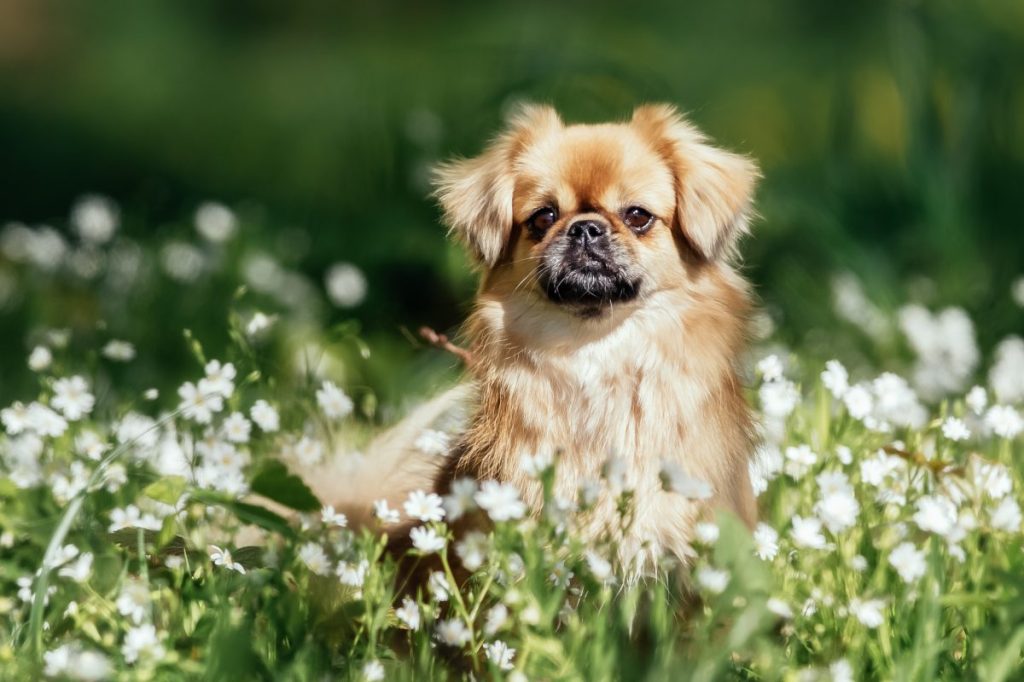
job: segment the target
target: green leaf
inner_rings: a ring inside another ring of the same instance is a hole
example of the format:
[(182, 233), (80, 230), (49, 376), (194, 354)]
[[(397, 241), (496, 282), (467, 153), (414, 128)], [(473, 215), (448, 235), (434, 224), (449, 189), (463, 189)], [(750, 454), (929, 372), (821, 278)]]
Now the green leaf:
[(321, 508), (322, 504), (301, 478), (289, 472), (283, 463), (277, 460), (267, 461), (251, 482), (251, 491), (292, 509), (300, 511), (315, 511)]

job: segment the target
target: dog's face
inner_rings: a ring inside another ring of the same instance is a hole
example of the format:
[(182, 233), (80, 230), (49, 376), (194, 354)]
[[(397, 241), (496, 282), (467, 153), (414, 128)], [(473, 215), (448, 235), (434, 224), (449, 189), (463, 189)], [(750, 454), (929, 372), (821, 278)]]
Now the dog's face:
[(481, 156), (444, 165), (436, 171), (437, 193), (452, 230), (487, 270), (484, 289), (503, 297), (535, 297), (578, 318), (599, 317), (608, 310), (639, 301), (659, 290), (682, 286), (691, 268), (722, 258), (743, 231), (757, 170), (748, 159), (708, 146), (701, 135), (668, 106), (647, 106), (636, 109), (630, 123), (564, 126), (551, 107), (527, 107)]

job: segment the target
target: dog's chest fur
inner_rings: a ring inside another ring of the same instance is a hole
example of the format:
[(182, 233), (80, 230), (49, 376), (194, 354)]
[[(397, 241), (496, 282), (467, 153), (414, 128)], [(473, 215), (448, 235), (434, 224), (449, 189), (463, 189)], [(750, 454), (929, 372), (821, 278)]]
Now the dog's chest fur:
[[(691, 476), (711, 483), (718, 502), (751, 520), (751, 506), (733, 490), (747, 484), (746, 459), (750, 445), (749, 419), (732, 367), (732, 339), (697, 339), (692, 336), (707, 331), (697, 319), (687, 320), (684, 305), (666, 295), (664, 305), (648, 305), (619, 320), (609, 320), (607, 330), (591, 322), (568, 330), (563, 320), (545, 321), (513, 306), (483, 305), (475, 317), (479, 408), (457, 454), (453, 474), (515, 483), (531, 509), (538, 510), (542, 502), (540, 485), (522, 469), (522, 457), (535, 454), (556, 455), (556, 495), (566, 500), (577, 500), (580, 488), (598, 482), (611, 461), (611, 486), (602, 485), (585, 529), (595, 536), (619, 524), (615, 510), (620, 484), (635, 492), (635, 517), (622, 539), (624, 556), (668, 551), (685, 556), (695, 523), (705, 506), (663, 489), (659, 474), (664, 461), (676, 462)], [(713, 327), (721, 334), (720, 319)]]

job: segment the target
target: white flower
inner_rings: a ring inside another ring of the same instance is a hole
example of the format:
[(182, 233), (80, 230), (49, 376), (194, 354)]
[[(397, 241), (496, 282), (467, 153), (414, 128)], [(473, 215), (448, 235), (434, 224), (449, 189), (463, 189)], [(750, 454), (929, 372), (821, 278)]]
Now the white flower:
[(146, 623), (132, 628), (126, 633), (122, 649), (122, 653), (127, 663), (133, 663), (141, 659), (157, 661), (163, 658), (165, 651), (159, 640), (154, 625)]
[(159, 435), (155, 422), (151, 417), (134, 412), (129, 412), (119, 421), (115, 431), (116, 438), (119, 444), (133, 443), (139, 448), (144, 450), (156, 446)]
[(436, 602), (444, 602), (448, 600), (450, 595), (450, 586), (444, 573), (440, 571), (433, 571), (428, 578), (428, 589)]
[(844, 465), (850, 465), (853, 460), (853, 454), (851, 449), (844, 445), (838, 445), (836, 448), (837, 459)]
[(824, 385), (832, 394), (837, 399), (842, 399), (849, 388), (849, 376), (847, 371), (843, 364), (837, 360), (829, 360), (826, 364), (826, 368), (821, 374), (821, 379)]
[(605, 584), (612, 584), (615, 580), (612, 564), (605, 558), (592, 550), (588, 550), (585, 554), (585, 558), (589, 569), (593, 576), (599, 581)]
[(250, 416), (260, 429), (266, 433), (276, 432), (279, 428), (279, 416), (277, 411), (266, 401), (261, 399), (256, 401), (250, 410)]
[(513, 660), (517, 649), (508, 647), (506, 643), (501, 640), (497, 640), (492, 643), (485, 643), (483, 646), (488, 659), (500, 669), (506, 671), (513, 669)]
[(708, 522), (700, 522), (695, 527), (695, 534), (698, 541), (705, 545), (712, 545), (718, 540), (720, 532), (719, 528), (716, 524)]
[(234, 391), (234, 380), (236, 376), (236, 371), (232, 363), (222, 363), (218, 360), (211, 360), (204, 366), (205, 378), (199, 382), (200, 389), (205, 393), (213, 393), (218, 394), (224, 398), (229, 398)]
[(763, 382), (772, 382), (783, 378), (784, 368), (782, 361), (776, 354), (772, 354), (761, 359), (756, 366), (756, 370), (761, 375)]
[(18, 435), (28, 427), (28, 409), (20, 402), (15, 402), (9, 407), (0, 410), (0, 421), (2, 421), (5, 430), (9, 435), (14, 436)]
[(500, 603), (488, 610), (485, 619), (484, 628), (484, 633), (488, 636), (492, 636), (504, 627), (508, 620), (509, 612), (507, 607), (504, 604)]
[(713, 594), (720, 594), (725, 590), (728, 585), (730, 578), (728, 571), (717, 569), (707, 566), (703, 566), (697, 569), (695, 576), (698, 585), (705, 590)]
[(366, 296), (367, 288), (367, 283), (364, 275), (357, 267), (349, 263), (336, 263), (330, 267), (325, 275), (325, 286), (328, 297), (334, 305), (343, 308), (350, 308), (359, 305)]
[(807, 445), (787, 447), (785, 451), (785, 473), (795, 480), (802, 478), (818, 460), (817, 454)]
[(80, 555), (77, 560), (60, 568), (58, 572), (59, 576), (67, 578), (78, 583), (84, 583), (92, 573), (93, 553), (87, 552)]
[(37, 402), (33, 402), (28, 406), (25, 420), (27, 428), (31, 429), (41, 436), (56, 438), (62, 436), (67, 429), (69, 423), (63, 417), (48, 407)]
[(1004, 497), (1012, 490), (1013, 484), (1012, 478), (1007, 468), (1001, 464), (987, 462), (979, 457), (972, 457), (969, 469), (974, 487), (993, 499), (1000, 499)]
[(347, 527), (347, 518), (345, 514), (336, 511), (333, 505), (325, 505), (321, 510), (321, 519), (323, 524), (327, 526), (334, 526), (342, 528)]
[(96, 431), (89, 429), (83, 429), (76, 435), (74, 443), (76, 452), (81, 455), (86, 457), (91, 460), (98, 461), (107, 447), (107, 445)]
[(914, 522), (923, 530), (934, 533), (940, 536), (946, 537), (953, 533), (957, 526), (957, 510), (954, 504), (946, 497), (933, 495), (921, 497), (917, 503), (917, 509), (913, 517)]
[(110, 511), (110, 517), (112, 522), (108, 528), (109, 532), (114, 532), (126, 528), (140, 528), (153, 531), (158, 531), (162, 528), (163, 522), (154, 515), (150, 513), (143, 514), (136, 505), (127, 505), (124, 509), (116, 508)]
[(385, 679), (385, 671), (383, 666), (378, 660), (371, 660), (364, 664), (362, 671), (363, 679), (369, 682), (378, 682)]
[(849, 607), (849, 611), (861, 624), (870, 629), (874, 629), (880, 626), (884, 621), (884, 616), (882, 611), (886, 604), (881, 599), (862, 600), (856, 597), (850, 601)]
[(460, 478), (451, 483), (449, 494), (443, 498), (444, 508), (449, 521), (455, 521), (476, 507), (475, 498), (478, 489), (475, 481), (469, 478)]
[(404, 597), (401, 607), (395, 610), (396, 617), (410, 630), (418, 630), (420, 626), (421, 616), (418, 604), (409, 597)]
[(792, 522), (791, 536), (795, 544), (800, 547), (804, 547), (814, 549), (821, 549), (825, 548), (826, 544), (824, 536), (821, 531), (822, 527), (822, 522), (818, 519), (813, 517), (805, 518), (798, 515), (794, 515)]
[(903, 542), (894, 549), (889, 557), (889, 562), (905, 582), (909, 584), (914, 582), (924, 575), (926, 568), (925, 553), (921, 550), (917, 549), (913, 543)]
[(108, 242), (114, 236), (119, 224), (119, 211), (117, 205), (106, 197), (93, 194), (80, 196), (72, 207), (70, 221), (75, 230), (83, 241), (95, 244), (102, 244)]
[(771, 597), (766, 602), (766, 608), (772, 613), (782, 618), (789, 619), (793, 618), (794, 613), (791, 607), (783, 600), (775, 597)]
[(195, 226), (198, 233), (206, 240), (213, 243), (224, 243), (233, 237), (237, 229), (237, 220), (235, 214), (227, 207), (221, 203), (208, 201), (200, 204), (195, 213)]
[(712, 487), (706, 481), (689, 476), (681, 464), (673, 460), (663, 460), (661, 466), (661, 476), (663, 484), (667, 489), (689, 499), (696, 500), (709, 499), (713, 493)]
[(150, 606), (150, 593), (148, 585), (140, 580), (128, 579), (123, 584), (115, 605), (120, 614), (127, 617), (137, 624), (142, 622), (147, 616)]
[(262, 312), (257, 311), (252, 314), (245, 326), (245, 332), (248, 337), (253, 338), (259, 337), (271, 327), (276, 321), (276, 316), (269, 316)]
[(900, 326), (917, 356), (917, 362), (913, 373), (915, 386), (928, 398), (937, 400), (949, 394), (963, 390), (966, 381), (972, 376), (981, 356), (976, 343), (973, 324), (965, 311), (959, 308), (947, 308), (934, 315), (919, 305), (907, 305), (899, 311)]
[(758, 524), (753, 533), (753, 537), (756, 555), (763, 560), (770, 561), (776, 556), (779, 548), (779, 534), (775, 529), (764, 522)]
[(410, 537), (415, 548), (424, 553), (431, 553), (438, 552), (444, 548), (446, 544), (446, 538), (440, 535), (432, 528), (420, 526), (410, 530)]
[(839, 659), (831, 664), (829, 668), (829, 672), (831, 676), (831, 682), (855, 682), (852, 667), (846, 659)]
[(861, 384), (857, 384), (846, 391), (843, 396), (843, 401), (850, 416), (857, 420), (862, 421), (870, 416), (874, 408), (874, 401), (871, 393), (865, 385)]
[(427, 455), (440, 457), (448, 454), (450, 446), (450, 435), (442, 431), (431, 429), (425, 429), (416, 439), (413, 444), (416, 449)]
[[(906, 380), (895, 374), (886, 372), (876, 378), (871, 384), (874, 397), (874, 418), (882, 424), (875, 430), (887, 431), (889, 423), (901, 427), (920, 428), (927, 419), (927, 412), (918, 400), (917, 396)], [(872, 424), (866, 422), (871, 428)]]
[(795, 384), (790, 381), (783, 379), (762, 384), (759, 390), (759, 396), (764, 414), (770, 418), (783, 419), (789, 415), (796, 407), (800, 399), (800, 394)]
[(945, 438), (954, 441), (962, 441), (968, 439), (971, 434), (967, 424), (961, 419), (954, 417), (949, 417), (942, 423), (942, 432)]
[(294, 453), (296, 459), (303, 465), (308, 467), (318, 464), (321, 460), (323, 456), (323, 446), (319, 441), (304, 435), (298, 442), (294, 444), (292, 452)]
[(868, 565), (867, 559), (862, 555), (858, 554), (851, 558), (850, 562), (850, 566), (854, 571), (859, 572), (863, 572), (867, 569)]
[(995, 508), (990, 510), (990, 522), (993, 529), (1014, 533), (1019, 532), (1022, 521), (1022, 514), (1019, 504), (1011, 497), (1005, 497)]
[(1002, 438), (1011, 439), (1015, 438), (1024, 428), (1024, 418), (1012, 407), (1008, 405), (994, 405), (985, 413), (985, 424), (991, 431)]
[(238, 572), (242, 574), (246, 573), (244, 566), (234, 560), (229, 550), (221, 548), (215, 545), (209, 545), (209, 552), (210, 558), (214, 565), (221, 566)]
[(411, 517), (424, 522), (435, 521), (441, 521), (445, 514), (440, 496), (434, 493), (427, 493), (421, 490), (416, 490), (411, 492), (403, 506), (406, 514)]
[(103, 356), (110, 360), (117, 362), (129, 362), (135, 358), (136, 354), (134, 346), (129, 342), (121, 340), (112, 339), (105, 344), (101, 352)]
[(229, 441), (236, 443), (245, 443), (249, 441), (251, 432), (251, 423), (241, 412), (233, 412), (222, 422), (222, 429), (225, 437)]
[(184, 383), (177, 391), (182, 400), (179, 407), (185, 417), (191, 419), (200, 424), (209, 424), (212, 420), (213, 413), (223, 409), (223, 399), (221, 395), (215, 392), (202, 390), (203, 381), (200, 381), (200, 388), (191, 382)]
[(316, 393), (316, 399), (321, 409), (328, 418), (333, 419), (341, 419), (351, 414), (354, 408), (354, 404), (350, 397), (347, 395), (331, 381), (324, 381), (319, 389)]
[(391, 524), (398, 523), (400, 519), (400, 514), (398, 510), (390, 509), (387, 500), (383, 499), (374, 501), (374, 514), (378, 520), (385, 524)]
[(998, 401), (1008, 404), (1024, 401), (1024, 339), (1017, 336), (1010, 336), (1000, 342), (995, 351), (995, 361), (989, 372), (989, 383)]
[(486, 511), (491, 519), (498, 522), (522, 518), (526, 511), (526, 506), (520, 498), (518, 491), (513, 485), (490, 480), (482, 483), (479, 491), (475, 494), (474, 499), (479, 506)]
[(298, 555), (299, 559), (305, 564), (310, 571), (318, 575), (325, 576), (331, 572), (331, 567), (330, 562), (324, 550), (319, 544), (309, 542), (301, 546)]
[(965, 402), (969, 409), (976, 415), (981, 415), (987, 406), (988, 402), (988, 398), (986, 390), (980, 386), (974, 386), (967, 394), (965, 398)]
[(65, 417), (72, 421), (76, 421), (91, 412), (95, 401), (94, 397), (89, 391), (89, 385), (83, 377), (75, 375), (69, 378), (58, 379), (54, 384), (54, 396), (51, 401), (52, 405), (62, 412)]
[(440, 642), (446, 645), (456, 647), (462, 647), (470, 640), (470, 632), (463, 621), (459, 617), (441, 621), (437, 624), (436, 631), (436, 635)]
[(51, 352), (46, 346), (35, 346), (28, 357), (28, 365), (31, 370), (37, 372), (43, 371), (51, 366), (53, 357)]
[(860, 510), (860, 506), (851, 489), (837, 490), (828, 493), (823, 493), (822, 499), (817, 502), (814, 508), (815, 512), (831, 533), (836, 534), (855, 526)]
[(341, 561), (336, 570), (336, 574), (342, 584), (352, 587), (361, 588), (364, 584), (369, 567), (369, 563), (365, 558), (357, 563), (353, 563)]
[(539, 478), (547, 469), (553, 465), (554, 459), (550, 454), (544, 453), (538, 453), (534, 454), (525, 454), (520, 457), (520, 468), (524, 473), (532, 478)]
[(482, 566), (490, 549), (490, 544), (487, 535), (479, 531), (470, 531), (455, 546), (455, 551), (465, 568), (470, 571), (475, 571)]
[(113, 671), (110, 661), (103, 654), (93, 651), (82, 650), (76, 645), (65, 645), (44, 653), (44, 676), (49, 677), (63, 677), (80, 682), (98, 682), (112, 678)]
[(767, 443), (759, 445), (748, 465), (750, 481), (756, 497), (766, 491), (770, 481), (774, 480), (783, 469), (784, 459), (782, 454), (777, 446)]

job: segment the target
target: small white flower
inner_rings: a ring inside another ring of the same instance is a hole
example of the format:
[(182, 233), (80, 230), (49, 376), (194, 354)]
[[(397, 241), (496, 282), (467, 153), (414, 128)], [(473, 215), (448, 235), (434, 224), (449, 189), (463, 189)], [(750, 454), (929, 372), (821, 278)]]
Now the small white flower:
[(999, 343), (994, 352), (995, 359), (988, 376), (990, 385), (997, 401), (1008, 404), (1024, 401), (1024, 339), (1018, 336), (1010, 336)]
[(763, 412), (767, 417), (775, 419), (785, 419), (796, 407), (800, 400), (800, 394), (795, 384), (787, 380), (783, 379), (762, 384), (759, 390), (759, 396)]
[(859, 572), (864, 572), (868, 567), (868, 563), (866, 558), (862, 555), (858, 554), (853, 557), (850, 561), (850, 566), (854, 571)]
[(245, 332), (248, 337), (255, 338), (262, 336), (276, 321), (276, 316), (269, 316), (261, 312), (257, 311), (250, 317), (245, 326)]
[(946, 497), (932, 495), (922, 497), (918, 500), (916, 512), (913, 516), (914, 522), (923, 530), (945, 537), (950, 535), (957, 528), (957, 510), (954, 504)]
[(840, 659), (829, 665), (829, 672), (831, 676), (831, 682), (855, 682), (852, 667), (846, 659)]
[(605, 584), (611, 584), (615, 582), (615, 578), (611, 562), (602, 556), (591, 550), (586, 552), (585, 557), (589, 570), (598, 581)]
[(319, 389), (316, 393), (316, 399), (321, 409), (328, 418), (333, 419), (342, 419), (352, 413), (354, 406), (353, 400), (331, 381), (324, 381)]
[(861, 624), (870, 629), (874, 629), (880, 626), (884, 621), (883, 609), (885, 608), (885, 602), (879, 599), (863, 600), (855, 598), (850, 601), (849, 607), (849, 611)]
[(1012, 407), (1008, 405), (994, 405), (985, 413), (985, 423), (990, 430), (998, 436), (1008, 439), (1014, 439), (1024, 428), (1024, 418)]
[(795, 480), (798, 480), (804, 476), (818, 460), (818, 456), (808, 445), (788, 446), (785, 451), (785, 464), (784, 469), (786, 474)]
[(338, 263), (331, 266), (325, 275), (325, 286), (328, 297), (333, 304), (341, 308), (349, 308), (357, 306), (364, 300), (367, 290), (367, 281), (360, 269), (349, 263)]
[(672, 460), (663, 460), (661, 466), (661, 477), (663, 485), (669, 490), (692, 500), (701, 500), (711, 498), (713, 490), (710, 484), (703, 480), (690, 476), (679, 462)]
[(110, 533), (126, 528), (140, 528), (153, 531), (158, 531), (162, 528), (163, 522), (154, 515), (148, 512), (144, 514), (134, 505), (127, 505), (124, 509), (116, 508), (110, 511), (111, 524), (108, 529)]
[(822, 527), (822, 522), (818, 519), (813, 517), (805, 518), (798, 515), (794, 515), (792, 522), (791, 536), (795, 544), (800, 547), (815, 549), (821, 549), (825, 548), (826, 544), (825, 538), (821, 531)]
[(849, 388), (849, 376), (845, 367), (837, 360), (829, 360), (826, 364), (825, 370), (821, 373), (821, 377), (823, 384), (837, 400), (842, 400)]
[(321, 517), (322, 523), (326, 526), (335, 526), (341, 528), (347, 527), (347, 518), (345, 514), (336, 511), (333, 505), (325, 505), (321, 510)]
[(443, 499), (444, 508), (449, 521), (455, 521), (468, 512), (476, 508), (475, 497), (478, 490), (475, 481), (469, 478), (461, 478), (452, 482), (449, 492)]
[(212, 243), (222, 243), (231, 239), (237, 231), (237, 219), (234, 213), (226, 206), (218, 202), (207, 201), (199, 205), (195, 213), (194, 221), (197, 232), (206, 240)]
[(544, 453), (537, 453), (535, 454), (525, 454), (520, 457), (520, 469), (528, 476), (532, 478), (539, 478), (553, 463), (553, 458), (550, 454)]
[(246, 573), (244, 566), (234, 560), (229, 550), (221, 548), (215, 545), (209, 545), (209, 552), (210, 558), (214, 565), (221, 566), (242, 574)]
[(500, 603), (489, 609), (485, 617), (484, 632), (487, 636), (492, 636), (502, 629), (506, 624), (508, 620), (509, 614), (508, 608), (503, 604)]
[(73, 205), (71, 211), (70, 222), (82, 240), (94, 244), (103, 244), (111, 240), (119, 225), (119, 209), (113, 201), (106, 197), (93, 194), (87, 194), (78, 198)]
[(140, 580), (128, 579), (123, 584), (115, 605), (120, 614), (127, 617), (137, 624), (145, 620), (150, 608), (150, 593), (148, 585)]
[(758, 447), (750, 461), (748, 467), (751, 484), (754, 494), (758, 496), (767, 490), (768, 484), (777, 477), (782, 470), (784, 465), (783, 455), (777, 446), (769, 443), (763, 443)]
[(133, 345), (129, 342), (121, 340), (112, 339), (105, 344), (101, 352), (103, 356), (110, 360), (117, 362), (129, 362), (134, 359), (136, 355), (136, 351)]
[(760, 559), (768, 561), (772, 560), (777, 555), (779, 547), (778, 541), (780, 536), (775, 529), (764, 522), (758, 524), (753, 533), (753, 537), (755, 548), (755, 552)]
[(490, 480), (483, 482), (479, 491), (475, 494), (474, 499), (479, 506), (486, 511), (492, 520), (498, 522), (522, 518), (526, 511), (526, 506), (520, 498), (518, 491), (513, 485)]
[(46, 346), (35, 346), (28, 357), (28, 365), (31, 370), (36, 372), (40, 372), (50, 367), (52, 363), (53, 357), (51, 352)]
[(698, 585), (707, 591), (713, 594), (720, 594), (725, 590), (728, 585), (730, 578), (728, 571), (717, 569), (707, 566), (701, 566), (696, 572), (695, 577)]
[(279, 416), (277, 411), (266, 401), (261, 399), (256, 401), (250, 410), (250, 416), (259, 428), (266, 433), (276, 432), (279, 428)]
[(794, 615), (792, 608), (783, 600), (775, 597), (767, 599), (766, 605), (767, 609), (774, 614), (782, 618), (788, 619), (792, 619)]
[(236, 376), (236, 370), (232, 363), (222, 363), (218, 360), (211, 360), (204, 366), (205, 378), (198, 384), (205, 393), (213, 393), (218, 394), (224, 398), (228, 398), (234, 393), (234, 380)]
[(994, 529), (1012, 533), (1017, 533), (1020, 529), (1022, 521), (1022, 514), (1019, 504), (1011, 497), (1006, 496), (995, 508), (990, 511), (990, 521), (991, 525)]
[(837, 460), (838, 459), (842, 465), (850, 465), (853, 460), (853, 454), (851, 449), (843, 444), (836, 447)]
[(784, 370), (783, 363), (778, 355), (772, 354), (761, 359), (756, 366), (757, 373), (761, 375), (763, 382), (772, 382), (783, 378)]
[(839, 489), (823, 495), (822, 499), (817, 502), (814, 508), (815, 512), (831, 533), (836, 534), (852, 527), (856, 524), (860, 510), (860, 506), (852, 491), (847, 489)]
[(421, 490), (416, 490), (411, 492), (403, 506), (406, 514), (411, 517), (424, 522), (436, 521), (440, 521), (444, 518), (445, 512), (442, 505), (442, 499), (435, 493), (427, 493)]
[(398, 510), (389, 508), (388, 501), (384, 499), (374, 500), (374, 516), (384, 524), (394, 524), (399, 522), (400, 518), (400, 514)]
[(455, 546), (455, 551), (465, 568), (470, 571), (476, 571), (484, 564), (487, 554), (490, 550), (490, 543), (487, 535), (479, 531), (472, 531), (467, 533)]
[(241, 412), (232, 412), (224, 421), (222, 425), (224, 436), (227, 440), (236, 443), (245, 443), (249, 441), (251, 432), (251, 423)]
[(67, 420), (49, 407), (37, 402), (34, 402), (28, 405), (25, 420), (26, 427), (34, 431), (40, 436), (56, 438), (62, 436), (68, 428)]
[(438, 603), (448, 601), (450, 594), (450, 587), (447, 578), (443, 572), (439, 571), (433, 571), (428, 578), (428, 588), (433, 599)]
[(306, 543), (300, 547), (298, 555), (299, 559), (305, 564), (310, 571), (318, 575), (325, 576), (331, 572), (331, 564), (323, 548), (319, 545), (315, 543)]
[(60, 568), (58, 572), (59, 576), (67, 578), (77, 583), (83, 583), (87, 581), (92, 572), (93, 558), (93, 554), (89, 552), (85, 552), (80, 555), (78, 559)]
[(981, 415), (987, 406), (988, 402), (988, 398), (986, 390), (980, 386), (974, 386), (965, 397), (965, 402), (968, 408), (976, 415)]
[(418, 630), (420, 626), (421, 616), (418, 604), (409, 597), (404, 597), (401, 607), (395, 610), (396, 617), (410, 630)]
[(184, 416), (201, 424), (209, 424), (212, 420), (213, 413), (221, 411), (223, 407), (223, 397), (218, 393), (211, 391), (204, 392), (202, 388), (203, 380), (198, 387), (191, 382), (186, 382), (177, 390), (181, 399), (180, 408)]
[(708, 522), (701, 522), (696, 525), (695, 530), (695, 534), (698, 541), (705, 545), (712, 545), (718, 540), (720, 532), (719, 528), (716, 524)]
[(414, 547), (420, 551), (428, 554), (438, 552), (444, 548), (446, 544), (446, 538), (440, 535), (432, 528), (420, 526), (410, 530), (410, 536)]
[(443, 431), (431, 429), (425, 429), (416, 439), (413, 444), (416, 449), (429, 456), (441, 457), (446, 456), (449, 452), (451, 437)]
[(385, 679), (385, 670), (382, 664), (376, 660), (371, 660), (364, 664), (362, 671), (362, 678), (368, 682), (378, 682)]
[(954, 441), (962, 441), (968, 439), (971, 434), (967, 424), (961, 419), (954, 417), (949, 417), (942, 423), (942, 432), (945, 438)]
[(894, 549), (889, 557), (889, 562), (905, 582), (909, 584), (916, 582), (926, 571), (927, 566), (924, 552), (916, 548), (914, 544), (909, 542), (903, 542)]
[(506, 643), (501, 640), (497, 640), (492, 643), (485, 643), (483, 646), (488, 659), (500, 669), (506, 671), (513, 669), (513, 660), (517, 649), (508, 647)]
[(470, 632), (463, 621), (457, 618), (453, 618), (441, 621), (436, 625), (436, 634), (439, 641), (446, 645), (456, 647), (462, 647), (470, 640)]
[(364, 559), (357, 563), (346, 562), (344, 561), (340, 562), (336, 570), (336, 574), (342, 584), (352, 587), (358, 588), (362, 588), (369, 570), (369, 562)]
[(862, 422), (871, 415), (874, 408), (874, 401), (870, 391), (863, 384), (858, 384), (848, 389), (843, 396), (843, 401), (850, 416)]
[(317, 464), (322, 460), (323, 454), (323, 446), (319, 441), (304, 435), (299, 441), (294, 444), (292, 451), (296, 459), (304, 466), (313, 466)]
[(122, 649), (122, 653), (127, 663), (134, 663), (140, 659), (156, 661), (162, 659), (165, 653), (164, 648), (160, 642), (153, 624), (146, 623), (130, 629), (126, 633)]

